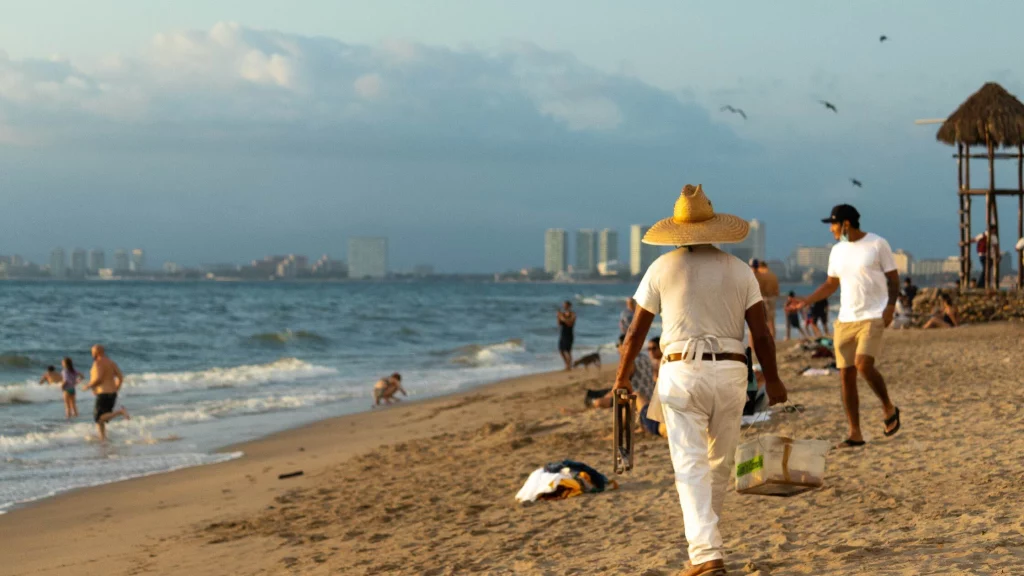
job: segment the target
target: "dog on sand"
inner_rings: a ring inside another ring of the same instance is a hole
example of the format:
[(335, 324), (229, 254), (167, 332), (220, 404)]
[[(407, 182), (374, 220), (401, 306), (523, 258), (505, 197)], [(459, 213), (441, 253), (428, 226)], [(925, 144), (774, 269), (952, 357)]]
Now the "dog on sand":
[(600, 352), (601, 346), (593, 353), (583, 356), (574, 362), (573, 368), (583, 366), (586, 370), (592, 365), (601, 368), (601, 361)]

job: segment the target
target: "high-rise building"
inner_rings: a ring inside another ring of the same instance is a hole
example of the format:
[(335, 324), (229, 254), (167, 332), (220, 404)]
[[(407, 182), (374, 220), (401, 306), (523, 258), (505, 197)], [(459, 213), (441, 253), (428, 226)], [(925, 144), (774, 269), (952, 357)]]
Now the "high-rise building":
[(181, 269), (179, 265), (174, 262), (169, 261), (163, 263), (163, 269), (164, 273), (169, 274), (177, 274)]
[(50, 272), (52, 277), (57, 278), (63, 278), (67, 276), (66, 259), (64, 248), (56, 248), (51, 252), (50, 265)]
[(633, 276), (639, 276), (645, 274), (648, 268), (659, 256), (661, 252), (659, 247), (642, 243), (642, 238), (646, 234), (650, 227), (642, 225), (632, 225), (630, 229), (630, 274)]
[(568, 239), (567, 232), (563, 229), (548, 229), (545, 234), (545, 250), (544, 269), (547, 274), (557, 274), (566, 271), (568, 262)]
[(766, 260), (766, 237), (765, 224), (757, 219), (752, 219), (749, 223), (750, 227), (747, 242), (748, 240), (752, 250), (752, 257), (762, 261)]
[(597, 235), (595, 231), (590, 229), (582, 229), (577, 231), (576, 236), (576, 256), (575, 271), (584, 274), (591, 274), (597, 271)]
[(901, 249), (900, 249), (893, 252), (893, 256), (896, 267), (899, 274), (905, 276), (911, 273), (913, 269), (913, 258), (911, 254)]
[(925, 259), (914, 262), (912, 267), (914, 276), (928, 276), (944, 274), (952, 275), (960, 273), (960, 262), (958, 256), (951, 256), (945, 259)]
[(89, 261), (88, 266), (89, 272), (94, 274), (106, 267), (105, 262), (105, 252), (101, 249), (97, 248), (90, 251), (89, 254)]
[(369, 278), (378, 279), (386, 277), (388, 270), (388, 239), (381, 237), (363, 237), (359, 238), (350, 238), (348, 249), (349, 278), (360, 279)]
[(71, 275), (78, 278), (84, 277), (88, 274), (87, 258), (87, 254), (85, 250), (77, 248), (72, 252), (71, 263)]
[(145, 252), (141, 249), (133, 249), (131, 255), (130, 266), (130, 270), (134, 272), (142, 272), (145, 268)]
[(607, 265), (618, 261), (618, 235), (617, 231), (609, 229), (604, 229), (599, 233), (598, 248), (598, 263)]
[(113, 270), (116, 274), (130, 271), (130, 259), (128, 253), (123, 249), (117, 249), (114, 253), (114, 265)]
[(794, 251), (791, 257), (793, 267), (800, 269), (806, 269), (811, 268), (821, 271), (827, 270), (829, 257), (832, 249), (832, 245), (828, 245), (824, 247), (806, 247), (800, 246)]
[(754, 259), (761, 261), (766, 260), (765, 239), (765, 231), (764, 224), (756, 219), (749, 221), (749, 234), (742, 242), (720, 246), (722, 250), (735, 256), (739, 259), (745, 262), (749, 262)]

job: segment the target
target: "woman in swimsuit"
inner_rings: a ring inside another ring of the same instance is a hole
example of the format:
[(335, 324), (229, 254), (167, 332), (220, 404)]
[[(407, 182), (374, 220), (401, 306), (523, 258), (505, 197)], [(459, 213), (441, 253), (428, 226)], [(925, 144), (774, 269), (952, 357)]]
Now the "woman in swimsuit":
[(62, 387), (66, 418), (70, 419), (78, 416), (78, 412), (76, 400), (76, 385), (84, 379), (83, 375), (75, 370), (71, 357), (64, 357), (62, 364), (63, 368), (62, 373)]
[(949, 296), (944, 293), (940, 295), (940, 304), (937, 304), (934, 315), (923, 327), (924, 329), (937, 328), (946, 328), (958, 326), (957, 310)]

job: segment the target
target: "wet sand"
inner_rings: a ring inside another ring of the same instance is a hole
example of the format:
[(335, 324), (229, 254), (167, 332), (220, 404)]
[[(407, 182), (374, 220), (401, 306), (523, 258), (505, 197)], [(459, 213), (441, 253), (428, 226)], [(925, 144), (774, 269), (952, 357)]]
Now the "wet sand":
[[(4, 574), (622, 574), (669, 575), (686, 565), (685, 543), (667, 446), (662, 439), (643, 437), (638, 441), (635, 471), (619, 478), (620, 490), (562, 501), (517, 505), (512, 498), (531, 471), (549, 461), (573, 457), (610, 474), (611, 411), (563, 415), (558, 408), (580, 406), (584, 388), (610, 386), (612, 366), (602, 371), (545, 374), (507, 381), (455, 395), (322, 422), (236, 447), (247, 454), (239, 460), (78, 491), (0, 516), (0, 553)], [(893, 439), (882, 438), (881, 408), (865, 384), (861, 384), (862, 419), (869, 444), (861, 449), (832, 452), (824, 488), (791, 498), (728, 495), (722, 523), (730, 571), (736, 574), (1024, 574), (1024, 510), (1019, 505), (1024, 473), (1024, 325), (994, 324), (931, 332), (889, 332), (879, 366), (903, 415), (903, 431)], [(781, 342), (780, 357), (792, 400), (807, 407), (800, 417), (778, 418), (764, 430), (837, 442), (845, 436), (845, 424), (836, 377), (799, 377), (796, 371), (815, 362)], [(278, 474), (303, 469), (302, 477), (278, 481)]]

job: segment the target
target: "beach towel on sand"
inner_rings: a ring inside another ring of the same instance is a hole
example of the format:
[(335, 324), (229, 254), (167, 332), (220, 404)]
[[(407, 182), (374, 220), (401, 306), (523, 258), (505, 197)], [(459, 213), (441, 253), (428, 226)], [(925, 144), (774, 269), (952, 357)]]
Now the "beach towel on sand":
[(539, 499), (549, 500), (570, 498), (585, 493), (595, 493), (617, 488), (618, 484), (614, 481), (610, 481), (602, 474), (585, 464), (569, 460), (558, 462), (550, 463), (532, 473), (516, 496), (517, 502), (530, 502)]

